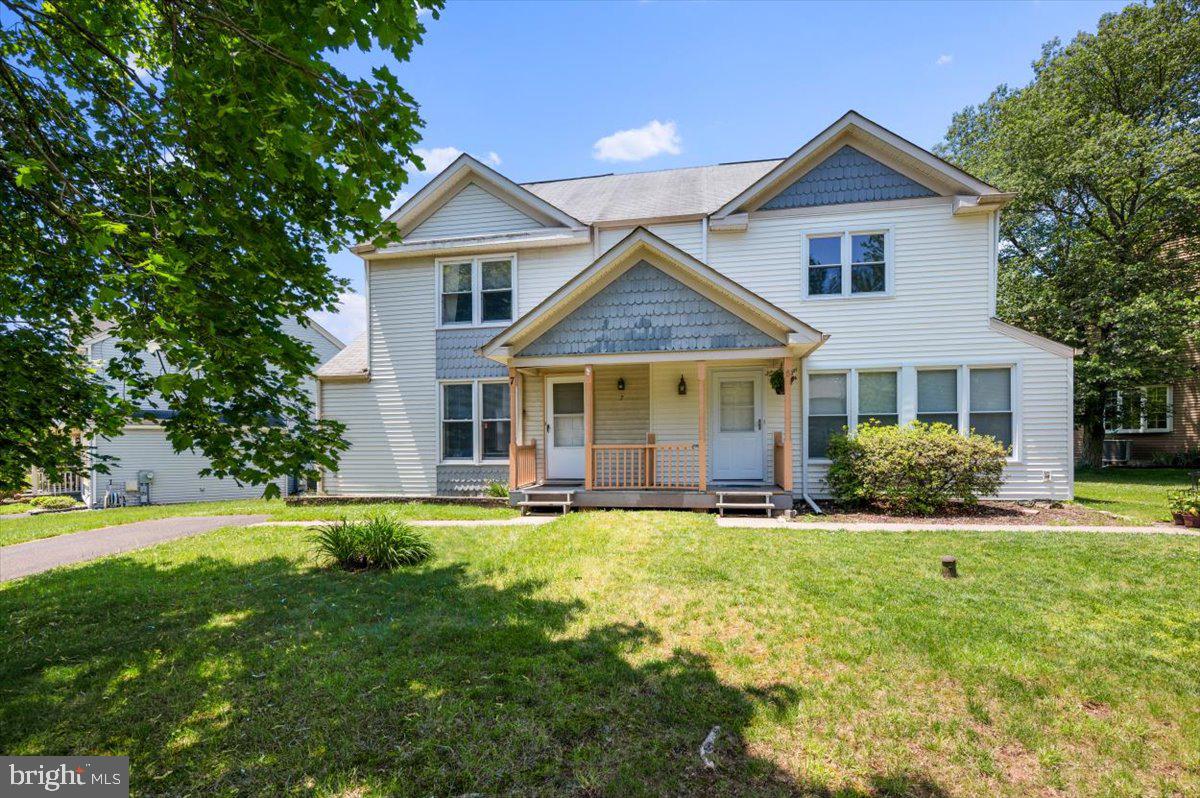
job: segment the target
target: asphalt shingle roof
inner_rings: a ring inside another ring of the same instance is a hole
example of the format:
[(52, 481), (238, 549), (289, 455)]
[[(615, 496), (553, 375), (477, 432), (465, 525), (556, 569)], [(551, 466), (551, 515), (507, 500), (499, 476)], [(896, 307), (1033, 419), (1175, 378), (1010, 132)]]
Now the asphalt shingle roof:
[(781, 159), (766, 160), (625, 174), (604, 175), (522, 184), (529, 191), (586, 224), (599, 222), (707, 214), (714, 212), (780, 163)]
[(315, 371), (318, 378), (329, 377), (359, 376), (367, 373), (368, 365), (367, 336), (363, 333)]

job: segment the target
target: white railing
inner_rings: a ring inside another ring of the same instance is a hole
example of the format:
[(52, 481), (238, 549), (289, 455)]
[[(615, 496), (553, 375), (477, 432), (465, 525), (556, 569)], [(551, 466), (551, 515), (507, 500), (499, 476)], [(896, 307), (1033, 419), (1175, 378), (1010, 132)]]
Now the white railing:
[(51, 482), (40, 469), (32, 469), (30, 477), (30, 493), (35, 496), (42, 495), (77, 494), (81, 492), (82, 486), (82, 479), (79, 474), (69, 473), (65, 474), (59, 482)]

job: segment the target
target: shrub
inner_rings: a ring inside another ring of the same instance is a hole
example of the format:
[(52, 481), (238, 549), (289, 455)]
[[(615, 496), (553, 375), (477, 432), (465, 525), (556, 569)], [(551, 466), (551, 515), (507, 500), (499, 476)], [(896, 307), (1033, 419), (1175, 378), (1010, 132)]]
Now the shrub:
[(432, 548), (423, 535), (402, 521), (386, 517), (374, 517), (366, 520), (347, 521), (345, 518), (320, 527), (312, 540), (318, 556), (347, 570), (381, 569), (387, 570), (406, 565), (417, 565), (432, 556)]
[(970, 505), (976, 504), (980, 496), (993, 494), (998, 490), (1007, 453), (1006, 447), (991, 436), (964, 436), (948, 425), (915, 422), (904, 427), (881, 425), (873, 421), (859, 427), (854, 435), (833, 436), (829, 445), (829, 455), (832, 461), (827, 479), (832, 493), (839, 502), (850, 505), (870, 505), (888, 512), (907, 514), (933, 514), (943, 510), (955, 499)]
[(487, 496), (504, 498), (509, 498), (509, 489), (506, 483), (494, 481), (488, 484), (485, 493)]
[(69, 509), (80, 505), (80, 502), (70, 496), (62, 495), (45, 495), (31, 498), (28, 503), (34, 507), (41, 509)]
[(1169, 508), (1172, 513), (1200, 515), (1200, 493), (1188, 488), (1169, 492), (1168, 496)]

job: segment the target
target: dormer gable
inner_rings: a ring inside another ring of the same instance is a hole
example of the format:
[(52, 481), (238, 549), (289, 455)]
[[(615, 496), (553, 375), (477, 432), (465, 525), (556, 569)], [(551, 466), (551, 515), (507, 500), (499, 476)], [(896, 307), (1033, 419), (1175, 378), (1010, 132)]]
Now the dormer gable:
[(475, 236), (525, 232), (544, 229), (577, 230), (586, 227), (581, 222), (467, 154), (463, 154), (387, 218), (395, 224), (402, 240), (428, 240), (457, 239)]
[(823, 205), (936, 197), (954, 198), (955, 213), (997, 209), (1010, 200), (1013, 195), (1004, 193), (851, 110), (733, 198), (711, 215), (714, 231), (744, 225), (745, 214), (765, 210), (785, 210)]

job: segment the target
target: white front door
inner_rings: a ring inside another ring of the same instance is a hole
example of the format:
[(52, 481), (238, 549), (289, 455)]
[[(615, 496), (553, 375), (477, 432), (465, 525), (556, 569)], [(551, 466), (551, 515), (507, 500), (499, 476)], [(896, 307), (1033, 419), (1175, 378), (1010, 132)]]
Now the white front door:
[(711, 427), (713, 480), (761, 481), (763, 477), (763, 449), (761, 373), (752, 371), (719, 373), (714, 375), (711, 404)]
[(546, 469), (547, 479), (570, 480), (583, 480), (585, 468), (584, 433), (584, 383), (582, 377), (546, 377)]

